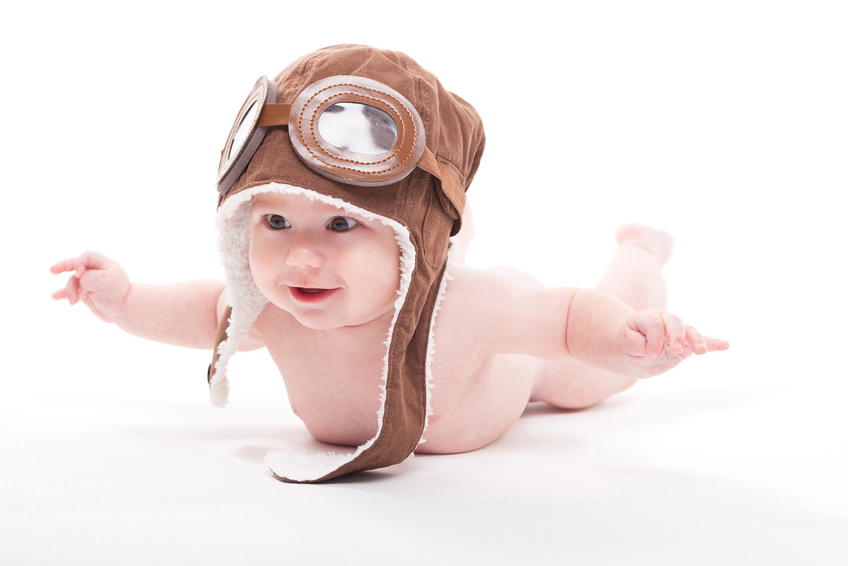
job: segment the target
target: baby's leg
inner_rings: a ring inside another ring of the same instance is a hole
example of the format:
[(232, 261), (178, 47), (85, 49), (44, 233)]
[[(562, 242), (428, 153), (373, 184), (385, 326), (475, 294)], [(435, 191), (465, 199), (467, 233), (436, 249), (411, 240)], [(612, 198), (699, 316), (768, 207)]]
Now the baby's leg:
[[(617, 235), (618, 249), (610, 265), (598, 284), (597, 289), (616, 296), (637, 310), (655, 308), (664, 309), (666, 305), (666, 288), (662, 270), (672, 250), (673, 240), (669, 234), (638, 225), (628, 224), (620, 228)], [(582, 408), (594, 405), (614, 394), (630, 387), (636, 381), (631, 378), (598, 369), (573, 360), (562, 362), (550, 362), (543, 365), (532, 394), (531, 401), (543, 401), (562, 408)]]
[(636, 310), (643, 310), (652, 308), (665, 309), (667, 300), (665, 281), (661, 271), (672, 251), (673, 239), (668, 233), (633, 224), (621, 226), (617, 234), (618, 250), (607, 270), (597, 285), (597, 289), (618, 297)]

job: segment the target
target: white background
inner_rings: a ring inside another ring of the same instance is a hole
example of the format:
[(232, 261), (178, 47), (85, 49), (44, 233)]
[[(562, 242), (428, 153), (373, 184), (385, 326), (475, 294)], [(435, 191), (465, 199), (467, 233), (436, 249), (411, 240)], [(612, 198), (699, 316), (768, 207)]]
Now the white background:
[[(5, 357), (0, 436), (0, 560), (5, 564), (459, 563), (842, 564), (848, 559), (848, 503), (846, 451), (846, 207), (848, 131), (848, 20), (842, 3), (825, 1), (453, 2), (166, 2), (41, 2), (4, 9), (0, 46), (3, 54), (2, 123), (3, 352)], [(281, 381), (261, 353), (237, 356), (230, 409), (208, 408), (204, 383), (209, 354), (130, 339), (85, 311), (49, 300), (63, 281), (47, 272), (52, 262), (91, 247), (119, 259), (137, 281), (158, 282), (220, 276), (213, 225), (217, 158), (238, 107), (259, 75), (273, 75), (296, 57), (328, 44), (362, 42), (407, 52), (478, 109), (486, 124), (488, 143), (482, 167), (469, 193), (479, 234), (470, 262), (481, 267), (499, 263), (527, 270), (551, 285), (593, 286), (615, 250), (614, 232), (622, 222), (637, 221), (672, 231), (678, 244), (667, 269), (671, 309), (705, 332), (731, 340), (732, 350), (689, 362), (590, 411), (563, 413), (535, 407), (501, 442), (469, 455), (417, 458), (392, 469), (316, 487), (275, 482), (261, 463), (265, 450), (310, 442), (288, 407)]]

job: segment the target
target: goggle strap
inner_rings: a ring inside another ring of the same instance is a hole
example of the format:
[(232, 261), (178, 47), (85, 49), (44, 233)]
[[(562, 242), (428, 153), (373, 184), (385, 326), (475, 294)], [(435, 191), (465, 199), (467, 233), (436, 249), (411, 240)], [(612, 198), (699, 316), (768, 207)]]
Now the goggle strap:
[(455, 208), (459, 218), (461, 218), (465, 206), (466, 198), (466, 194), (464, 189), (457, 176), (451, 167), (438, 161), (436, 157), (428, 147), (425, 147), (424, 151), (418, 163), (419, 167), (424, 170), (440, 179), (443, 191)]
[(263, 108), (258, 122), (256, 127), (283, 126), (287, 126), (289, 122), (289, 116), (292, 104), (266, 103)]

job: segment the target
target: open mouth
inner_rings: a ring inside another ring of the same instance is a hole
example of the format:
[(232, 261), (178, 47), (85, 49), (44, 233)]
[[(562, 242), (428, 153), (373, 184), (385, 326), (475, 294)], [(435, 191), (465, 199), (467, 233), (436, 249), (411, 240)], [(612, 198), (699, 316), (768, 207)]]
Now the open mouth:
[(335, 293), (336, 289), (307, 288), (295, 287), (289, 287), (290, 291), (293, 298), (297, 301), (305, 303), (316, 303), (325, 300)]

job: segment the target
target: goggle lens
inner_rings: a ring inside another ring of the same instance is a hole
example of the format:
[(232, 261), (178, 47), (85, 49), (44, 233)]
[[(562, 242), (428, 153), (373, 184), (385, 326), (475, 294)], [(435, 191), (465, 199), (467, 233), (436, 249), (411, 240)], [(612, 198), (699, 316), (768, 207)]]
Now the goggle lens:
[(321, 137), (330, 144), (337, 148), (357, 153), (372, 155), (379, 155), (391, 150), (398, 138), (398, 126), (392, 117), (386, 112), (378, 108), (360, 103), (349, 102), (333, 104), (322, 112), (318, 121), (318, 131)]

